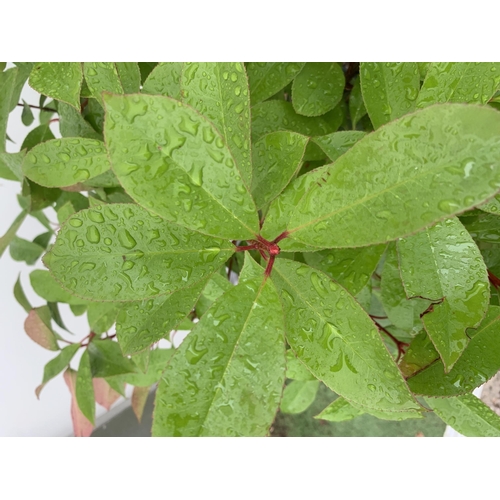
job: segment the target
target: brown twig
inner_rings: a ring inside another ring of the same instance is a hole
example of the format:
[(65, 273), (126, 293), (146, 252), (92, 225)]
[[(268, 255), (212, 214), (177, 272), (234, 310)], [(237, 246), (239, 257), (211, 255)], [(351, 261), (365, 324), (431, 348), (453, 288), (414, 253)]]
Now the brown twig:
[[(53, 113), (57, 112), (57, 110), (50, 108), (42, 107), (34, 105), (28, 104), (26, 103), (28, 107), (32, 108), (33, 109), (39, 109), (39, 110)], [(17, 106), (24, 107), (24, 104), (22, 103), (18, 103)]]

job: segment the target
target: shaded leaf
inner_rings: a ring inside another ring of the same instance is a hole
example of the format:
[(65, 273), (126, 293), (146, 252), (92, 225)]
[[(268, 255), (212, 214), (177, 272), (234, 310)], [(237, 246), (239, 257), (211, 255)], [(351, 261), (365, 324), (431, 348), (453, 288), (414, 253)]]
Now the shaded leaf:
[(339, 397), (328, 406), (319, 414), (313, 418), (334, 422), (339, 422), (351, 420), (365, 413), (364, 411), (355, 407), (349, 403), (346, 399)]
[(14, 296), (19, 304), (23, 307), (26, 312), (29, 313), (32, 308), (32, 307), (25, 294), (23, 290), (20, 278), (20, 274), (19, 274), (13, 290)]
[(137, 62), (115, 62), (121, 84), (125, 93), (136, 93), (140, 91), (141, 77), (140, 70)]
[(131, 400), (132, 402), (132, 408), (135, 415), (140, 424), (142, 417), (144, 409), (149, 393), (149, 387), (134, 387)]
[(90, 330), (97, 334), (101, 334), (108, 331), (114, 324), (117, 316), (123, 306), (122, 304), (112, 303), (93, 302), (88, 305), (87, 314)]
[(359, 77), (356, 77), (353, 81), (353, 87), (350, 94), (349, 99), (349, 111), (351, 119), (353, 129), (356, 129), (358, 123), (367, 113), (361, 90), (361, 85)]
[(333, 162), (347, 151), (356, 143), (366, 135), (366, 133), (361, 131), (342, 131), (322, 136), (316, 137), (312, 140), (327, 154), (329, 159)]
[(87, 348), (81, 357), (77, 374), (75, 391), (77, 403), (79, 408), (85, 417), (95, 426), (95, 397), (92, 379), (89, 352)]
[[(196, 313), (198, 317), (201, 317), (210, 307), (215, 300), (232, 287), (231, 283), (225, 278), (219, 274), (214, 274), (207, 283), (196, 305)], [(241, 279), (241, 273), (240, 275), (240, 281)]]
[(424, 368), (439, 358), (439, 354), (436, 350), (432, 342), (426, 332), (423, 330), (414, 337), (399, 364), (399, 367), (405, 377), (407, 378)]
[(0, 153), (0, 177), (9, 180), (15, 180), (23, 181), (23, 174), (21, 168), (22, 162), (25, 155), (27, 151), (23, 151), (16, 153)]
[(29, 126), (33, 123), (34, 119), (34, 116), (32, 111), (29, 105), (23, 100), (23, 108), (21, 116), (21, 120), (22, 122), (25, 126)]
[(319, 380), (309, 380), (305, 381), (299, 380), (294, 380), (285, 387), (280, 406), (280, 412), (287, 414), (296, 414), (304, 411), (314, 402), (319, 386)]
[(39, 144), (49, 140), (54, 139), (54, 135), (51, 130), (49, 123), (38, 126), (31, 130), (25, 138), (22, 144), (21, 149), (25, 149), (29, 150)]
[(95, 339), (89, 343), (88, 350), (90, 358), (90, 366), (92, 377), (108, 377), (130, 373), (137, 372), (137, 367), (131, 360), (123, 356), (118, 343), (110, 339), (98, 340)]
[(68, 105), (60, 102), (58, 103), (59, 125), (59, 129), (62, 137), (75, 137), (93, 139), (102, 140), (103, 138), (102, 134), (98, 133), (94, 129), (82, 116), (79, 111)]
[(77, 376), (77, 372), (68, 367), (64, 374), (64, 379), (71, 393), (72, 398), (71, 401), (71, 416), (72, 418), (74, 437), (88, 437), (92, 433), (93, 427), (92, 423), (86, 418), (79, 408), (76, 398), (75, 391)]

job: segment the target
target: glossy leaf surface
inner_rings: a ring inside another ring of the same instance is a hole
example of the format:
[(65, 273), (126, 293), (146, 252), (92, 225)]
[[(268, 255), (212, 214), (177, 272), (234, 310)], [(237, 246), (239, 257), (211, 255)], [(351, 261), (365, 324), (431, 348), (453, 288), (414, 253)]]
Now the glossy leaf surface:
[(181, 90), (180, 81), (184, 62), (160, 62), (149, 75), (143, 86), (142, 92), (146, 94), (159, 95), (164, 95), (181, 101)]
[(38, 184), (47, 187), (61, 187), (70, 186), (97, 176), (110, 169), (104, 144), (98, 140), (78, 138), (63, 138), (41, 143), (33, 148), (26, 156), (23, 163), (23, 174)]
[(212, 122), (220, 133), (232, 154), (238, 170), (245, 184), (250, 187), (252, 180), (251, 145), (250, 138), (250, 102), (247, 77), (243, 63), (184, 63), (181, 81), (181, 89), (182, 101), (196, 109)]
[[(253, 237), (258, 230), (258, 218), (254, 203), (243, 181), (230, 152), (219, 133), (208, 120), (200, 115), (190, 107), (172, 99), (160, 96), (109, 96), (105, 98), (106, 118), (105, 131), (106, 141), (113, 169), (124, 188), (137, 202), (166, 219), (189, 228), (209, 234), (232, 239), (244, 239)], [(150, 133), (151, 128), (155, 130), (155, 134)]]
[(300, 114), (306, 116), (319, 116), (329, 111), (335, 107), (342, 98), (345, 84), (345, 78), (342, 70), (338, 63), (318, 62), (308, 62), (294, 79), (292, 87), (292, 100), (295, 111)]
[(420, 88), (420, 77), (417, 63), (408, 62), (398, 63), (386, 63), (369, 62), (360, 64), (360, 79), (363, 98), (369, 115), (374, 127), (376, 128), (415, 110), (416, 101)]
[(267, 433), (279, 404), (285, 375), (285, 352), (282, 309), (276, 290), (269, 280), (262, 282), (256, 279), (247, 281), (229, 290), (211, 307), (176, 351), (164, 374), (157, 391), (153, 428), (153, 436), (196, 436), (200, 435), (223, 436), (262, 436)]
[(49, 302), (61, 302), (76, 305), (86, 304), (89, 302), (85, 300), (72, 295), (60, 286), (58, 282), (53, 278), (49, 271), (37, 269), (30, 273), (30, 283), (36, 293), (41, 297)]
[(423, 315), (422, 320), (426, 330), (443, 360), (447, 372), (452, 367), (468, 344), (467, 328), (476, 328), (483, 318), (489, 305), (489, 286), (487, 272), (479, 250), (469, 234), (457, 218), (451, 218), (436, 224), (432, 227), (413, 236), (400, 240), (398, 246), (401, 265), (401, 274), (408, 297), (421, 296), (435, 301), (442, 299), (441, 303), (433, 305), (432, 311)]
[(85, 80), (91, 93), (99, 102), (103, 103), (102, 98), (102, 92), (106, 91), (117, 94), (124, 94), (124, 89), (119, 76), (116, 64), (112, 62), (85, 62), (83, 65)]
[(303, 264), (285, 259), (279, 259), (275, 262), (272, 278), (280, 293), (284, 309), (287, 340), (297, 356), (317, 378), (338, 394), (365, 407), (390, 411), (419, 409), (418, 405), (413, 399), (397, 367), (382, 341), (379, 332), (367, 314), (349, 293), (323, 273)]
[(232, 255), (234, 246), (229, 242), (198, 233), (167, 222), (136, 205), (126, 204), (112, 204), (81, 211), (73, 215), (61, 229), (54, 245), (44, 257), (44, 261), (56, 279), (66, 288), (82, 298), (107, 301), (127, 301), (144, 299), (169, 293), (194, 284), (212, 273)]

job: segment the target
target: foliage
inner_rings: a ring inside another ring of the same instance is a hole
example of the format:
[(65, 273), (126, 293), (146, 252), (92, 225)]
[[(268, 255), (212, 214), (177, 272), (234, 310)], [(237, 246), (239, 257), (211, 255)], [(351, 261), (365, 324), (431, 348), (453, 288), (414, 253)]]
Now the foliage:
[[(89, 435), (93, 429), (96, 402), (108, 410), (128, 384), (134, 386), (132, 405), (140, 420), (149, 389), (157, 384), (153, 436), (267, 436), (278, 410), (291, 414), (303, 412), (314, 402), (321, 382), (339, 397), (317, 417), (339, 422), (366, 414), (388, 421), (419, 418), (431, 411), (468, 436), (500, 436), (500, 419), (470, 393), (500, 370), (499, 244), (500, 234), (500, 113), (496, 110), (500, 85), (500, 63), (20, 63), (0, 73), (0, 177), (19, 183), (19, 213), (0, 242), (0, 255), (8, 248), (12, 257), (32, 265), (41, 258), (49, 271), (35, 270), (30, 275), (32, 288), (46, 304), (33, 308), (17, 280), (13, 294), (28, 314), (24, 329), (33, 341), (57, 354), (46, 366), (37, 393), (62, 371), (71, 394), (75, 435)], [(17, 153), (6, 153), (7, 119), (16, 105), (23, 108), (22, 121), (26, 126), (38, 119)], [(74, 315), (87, 314), (90, 334), (78, 342), (68, 340), (58, 303), (69, 304)], [(48, 229), (30, 242), (15, 235), (27, 216), (35, 217)], [(20, 102), (19, 94), (25, 82), (40, 93), (39, 105)], [(179, 329), (190, 331), (179, 347), (173, 339)], [(57, 231), (44, 210), (51, 207), (57, 212)], [(82, 349), (78, 366), (71, 360)]]

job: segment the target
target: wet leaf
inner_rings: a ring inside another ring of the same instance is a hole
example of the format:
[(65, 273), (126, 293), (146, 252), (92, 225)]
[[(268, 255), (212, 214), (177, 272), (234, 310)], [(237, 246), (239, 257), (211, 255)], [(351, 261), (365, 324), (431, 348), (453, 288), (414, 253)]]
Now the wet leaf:
[(118, 314), (123, 306), (122, 304), (112, 303), (92, 302), (88, 304), (87, 314), (90, 330), (97, 334), (101, 334), (111, 329), (116, 320)]
[(287, 414), (296, 414), (301, 413), (307, 409), (314, 401), (319, 387), (319, 380), (313, 380), (303, 381), (301, 380), (294, 380), (285, 387), (280, 406), (280, 412)]
[(102, 92), (108, 92), (116, 94), (124, 94), (124, 89), (118, 71), (116, 63), (110, 62), (85, 62), (83, 65), (85, 80), (92, 95), (103, 105)]
[(426, 332), (423, 330), (417, 334), (411, 342), (400, 362), (399, 367), (405, 377), (407, 378), (429, 365), (439, 358), (439, 354), (436, 350), (432, 342)]
[(167, 96), (181, 101), (181, 90), (180, 81), (184, 62), (161, 62), (151, 71), (144, 84), (142, 91), (143, 94), (162, 95)]
[[(231, 283), (225, 278), (219, 274), (214, 274), (210, 280), (207, 283), (196, 305), (196, 313), (198, 317), (201, 317), (210, 307), (214, 301), (218, 299), (221, 295), (232, 287)], [(240, 281), (241, 279), (241, 273), (240, 275)]]
[(128, 373), (133, 373), (138, 371), (137, 367), (133, 361), (123, 355), (119, 345), (111, 339), (95, 340), (89, 343), (88, 350), (90, 358), (90, 366), (92, 377), (111, 377), (117, 375), (122, 375)]
[(25, 138), (20, 148), (29, 150), (39, 144), (49, 140), (54, 139), (54, 135), (51, 130), (49, 124), (42, 124), (38, 126), (31, 130)]
[(282, 312), (278, 295), (271, 282), (256, 279), (237, 285), (224, 294), (201, 319), (176, 351), (161, 380), (157, 391), (153, 427), (153, 436), (266, 436), (279, 404), (285, 375), (285, 351)]
[(60, 286), (58, 282), (53, 278), (49, 271), (37, 269), (30, 273), (30, 283), (36, 293), (41, 297), (49, 302), (61, 302), (76, 305), (88, 304), (88, 301), (85, 300), (72, 295)]
[(306, 381), (311, 380), (316, 380), (314, 376), (307, 368), (295, 355), (291, 349), (288, 349), (286, 353), (286, 361), (287, 365), (286, 372), (286, 378), (294, 380)]
[(166, 97), (158, 96), (107, 96), (105, 100), (106, 118), (105, 133), (107, 146), (114, 171), (123, 186), (134, 199), (162, 217), (183, 226), (209, 234), (232, 239), (251, 239), (258, 231), (258, 216), (251, 196), (242, 180), (231, 154), (220, 135), (210, 122), (188, 106)]
[(91, 300), (114, 301), (130, 301), (144, 299), (166, 294), (193, 285), (214, 272), (232, 255), (234, 246), (230, 242), (204, 235), (167, 222), (138, 206), (130, 204), (113, 204), (80, 211), (72, 216), (61, 229), (52, 248), (44, 257), (44, 262), (58, 282), (79, 297)]
[(366, 135), (366, 132), (358, 131), (342, 131), (322, 136), (316, 137), (312, 140), (327, 154), (329, 159), (333, 162), (351, 148), (355, 144)]

